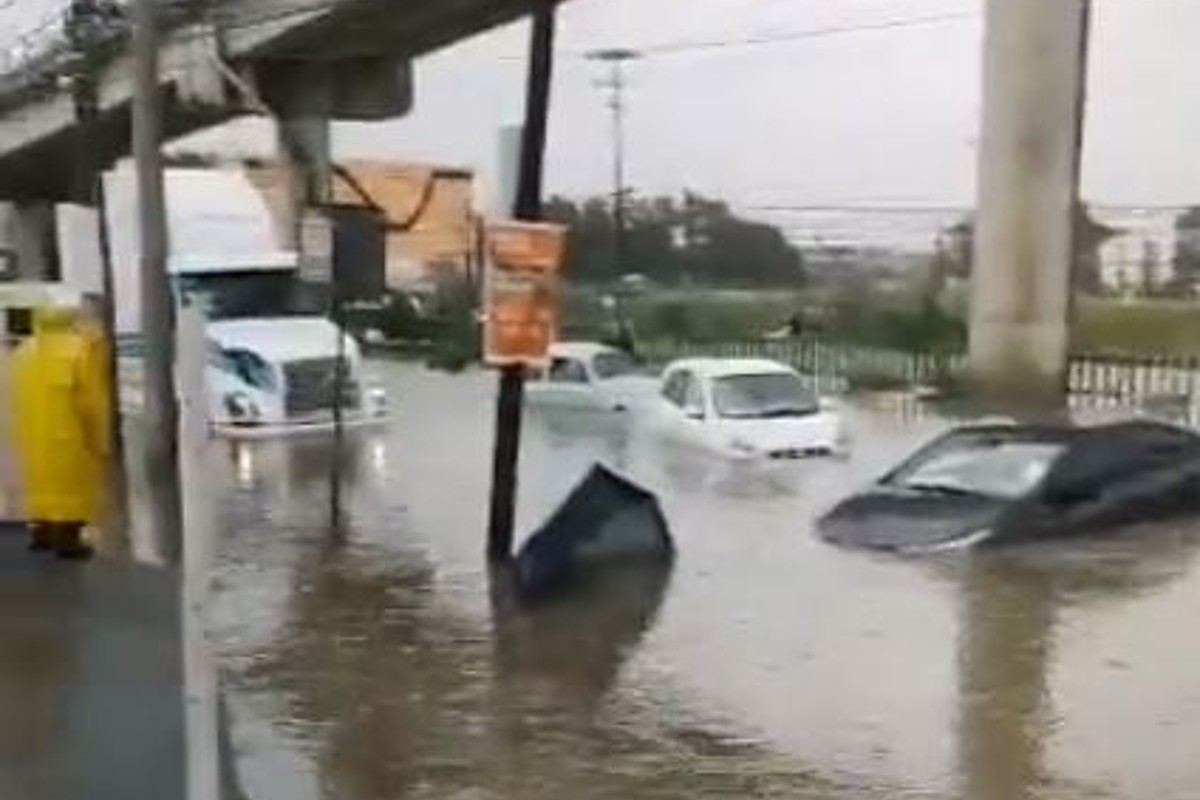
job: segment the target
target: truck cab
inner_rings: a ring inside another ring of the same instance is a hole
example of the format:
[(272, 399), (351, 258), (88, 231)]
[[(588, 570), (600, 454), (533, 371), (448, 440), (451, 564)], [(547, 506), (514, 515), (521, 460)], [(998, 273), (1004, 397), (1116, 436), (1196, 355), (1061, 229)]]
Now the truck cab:
[[(328, 289), (301, 281), (299, 254), (280, 247), (277, 226), (264, 197), (240, 167), (230, 168), (172, 168), (164, 171), (169, 243), (168, 271), (180, 301), (198, 306), (207, 316), (210, 353), (208, 373), (210, 415), (218, 433), (241, 438), (278, 435), (331, 427), (337, 407), (346, 426), (376, 425), (387, 419), (385, 392), (367, 378), (357, 342), (326, 317)], [(114, 272), (115, 313), (122, 370), (130, 385), (137, 383), (141, 342), (141, 294), (136, 175), (131, 165), (122, 164), (105, 176), (110, 249)]]

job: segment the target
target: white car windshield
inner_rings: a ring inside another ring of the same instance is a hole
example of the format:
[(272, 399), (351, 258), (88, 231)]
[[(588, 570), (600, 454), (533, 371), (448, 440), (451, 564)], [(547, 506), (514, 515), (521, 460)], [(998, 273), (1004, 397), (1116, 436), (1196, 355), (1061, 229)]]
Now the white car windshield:
[(973, 494), (1005, 499), (1016, 499), (1028, 493), (1040, 483), (1055, 460), (1063, 452), (1064, 444), (1054, 442), (1010, 440), (1006, 441), (976, 441), (936, 451), (912, 465), (893, 478), (891, 484), (914, 490), (958, 494)]
[(597, 377), (601, 379), (608, 379), (628, 375), (635, 372), (637, 368), (636, 364), (632, 358), (623, 352), (604, 352), (596, 355), (593, 360), (593, 368)]
[(719, 417), (732, 419), (769, 418), (807, 416), (819, 411), (819, 400), (797, 375), (781, 372), (727, 376), (715, 379), (712, 386), (712, 396), (714, 408)]

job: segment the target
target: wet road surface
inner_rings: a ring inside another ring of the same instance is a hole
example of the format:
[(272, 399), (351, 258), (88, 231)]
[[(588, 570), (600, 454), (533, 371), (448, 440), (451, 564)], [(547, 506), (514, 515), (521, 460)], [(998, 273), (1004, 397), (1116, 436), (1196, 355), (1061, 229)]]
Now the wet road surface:
[(948, 423), (904, 408), (854, 412), (855, 455), (848, 461), (811, 462), (762, 473), (735, 472), (565, 419), (530, 418), (522, 466), (519, 530), (534, 529), (599, 458), (658, 493), (680, 550), (673, 574), (531, 614), (516, 614), (502, 584), (490, 584), (483, 560), (494, 379), (489, 374), (441, 375), (399, 365), (381, 365), (399, 414), (387, 436), (359, 441), (346, 459), (352, 524), (340, 540), (327, 534), (326, 451), (319, 441), (217, 448), (213, 470), (224, 476), (222, 520), (225, 530), (215, 629), (237, 724), (234, 735), (247, 792), (254, 798), (381, 800), (385, 798), (902, 798), (1200, 798), (1200, 676), (1190, 636), (1200, 604), (1200, 524), (1134, 531), (1102, 543), (905, 561), (838, 551), (816, 541), (809, 530), (814, 516)]
[(107, 559), (65, 563), (52, 555), (28, 553), (25, 530), (0, 524), (0, 717), (0, 798), (19, 800), (122, 800), (140, 796), (171, 800), (184, 796), (184, 759), (182, 685), (177, 595), (172, 577), (163, 571)]

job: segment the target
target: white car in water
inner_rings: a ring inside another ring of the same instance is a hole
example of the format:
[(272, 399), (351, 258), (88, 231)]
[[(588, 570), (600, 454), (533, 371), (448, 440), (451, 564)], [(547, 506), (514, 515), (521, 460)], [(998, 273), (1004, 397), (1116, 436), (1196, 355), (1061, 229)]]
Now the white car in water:
[(658, 391), (659, 382), (656, 377), (642, 373), (635, 361), (625, 352), (602, 344), (586, 342), (562, 342), (551, 345), (547, 367), (530, 376), (526, 389), (527, 404), (535, 408), (606, 412), (637, 410), (652, 402)]
[(665, 441), (740, 460), (788, 460), (844, 453), (847, 443), (842, 419), (832, 404), (822, 400), (802, 375), (786, 365), (767, 360), (694, 358), (674, 362), (664, 371), (654, 425)]

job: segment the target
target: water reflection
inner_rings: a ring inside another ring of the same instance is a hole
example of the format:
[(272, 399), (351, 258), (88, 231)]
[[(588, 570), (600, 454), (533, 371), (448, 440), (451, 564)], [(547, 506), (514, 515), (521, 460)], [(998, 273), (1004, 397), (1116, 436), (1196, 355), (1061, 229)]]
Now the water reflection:
[(860, 556), (823, 547), (810, 536), (811, 519), (951, 423), (924, 409), (846, 409), (856, 435), (854, 458), (796, 463), (785, 480), (744, 473), (721, 478), (719, 462), (674, 457), (619, 428), (560, 425), (530, 416), (522, 459), (520, 530), (533, 531), (598, 459), (659, 495), (680, 550), (673, 574), (604, 587), (544, 609), (517, 610), (503, 583), (490, 580), (481, 558), (489, 472), (492, 376), (471, 374), (453, 378), (397, 367), (384, 373), (404, 412), (389, 435), (358, 447), (347, 484), (354, 527), (342, 545), (331, 545), (324, 531), (327, 455), (318, 445), (255, 445), (248, 479), (238, 478), (238, 459), (224, 452), (217, 463), (231, 475), (224, 513), (230, 536), (221, 570), (223, 614), (219, 632), (235, 695), (270, 731), (243, 760), (266, 771), (263, 787), (281, 786), (279, 751), (313, 765), (315, 789), (291, 786), (270, 797), (372, 800), (379, 798), (747, 798), (1091, 798), (1102, 792), (1142, 800), (1195, 795), (1200, 779), (1193, 757), (1200, 733), (1200, 686), (1178, 649), (1200, 599), (1195, 533), (1186, 526), (1149, 529), (1107, 540), (918, 562)]
[[(314, 438), (285, 442), (277, 440), (261, 441), (223, 442), (219, 444), (226, 454), (238, 487), (242, 491), (282, 490), (286, 495), (303, 495), (331, 482), (335, 467), (335, 451), (328, 439)], [(365, 469), (386, 468), (386, 446), (380, 439), (364, 434), (346, 436), (338, 455), (336, 467), (344, 484), (353, 485), (362, 480)]]
[(578, 590), (545, 603), (523, 606), (518, 599), (508, 570), (495, 571), (489, 583), (495, 647), (495, 678), (507, 692), (522, 692), (521, 685), (540, 685), (554, 697), (547, 699), (586, 722), (590, 721), (615, 682), (624, 662), (634, 651), (655, 620), (670, 581), (670, 566), (629, 567), (609, 570), (580, 586)]
[(1186, 521), (1172, 526), (1146, 524), (1082, 547), (1080, 542), (1028, 547), (1005, 553), (976, 553), (958, 561), (954, 573), (960, 589), (958, 745), (964, 796), (977, 800), (1020, 800), (1037, 797), (1104, 797), (1106, 788), (1086, 780), (1072, 780), (1047, 763), (1046, 752), (1051, 738), (1063, 722), (1062, 711), (1056, 707), (1051, 675), (1063, 665), (1055, 646), (1056, 625), (1062, 613), (1073, 608), (1133, 601), (1161, 591), (1188, 575), (1200, 547), (1200, 538)]
[(1021, 800), (1035, 796), (1045, 777), (1041, 736), (1053, 725), (1048, 700), (1047, 674), (1052, 657), (1052, 632), (1054, 617), (1052, 574), (1031, 574), (1021, 581), (998, 564), (981, 558), (971, 559), (964, 569), (959, 644), (959, 699), (958, 744), (963, 780), (962, 796), (976, 800)]

